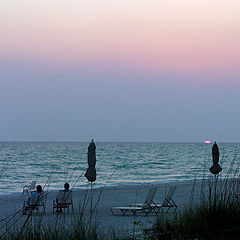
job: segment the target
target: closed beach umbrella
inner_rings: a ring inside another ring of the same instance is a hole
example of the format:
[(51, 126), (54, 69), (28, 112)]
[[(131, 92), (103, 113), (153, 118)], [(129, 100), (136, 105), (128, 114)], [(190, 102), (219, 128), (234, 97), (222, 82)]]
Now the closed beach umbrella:
[(216, 143), (215, 141), (212, 147), (212, 158), (213, 164), (211, 168), (209, 169), (212, 174), (217, 174), (222, 171), (222, 169), (220, 165), (218, 164), (219, 160), (219, 149), (217, 144)]
[(212, 154), (213, 164), (218, 164), (219, 160), (219, 149), (217, 144), (216, 143), (215, 141), (212, 147)]
[(96, 179), (96, 171), (95, 167), (96, 163), (96, 148), (95, 144), (92, 140), (88, 147), (88, 168), (85, 174), (85, 176), (89, 182), (93, 183)]
[(92, 138), (92, 140), (88, 147), (88, 168), (85, 174), (85, 176), (90, 183), (91, 181), (91, 200), (90, 204), (91, 208), (90, 212), (93, 213), (92, 206), (93, 197), (92, 192), (92, 184), (96, 179), (96, 171), (95, 167), (96, 163), (96, 148), (95, 144)]

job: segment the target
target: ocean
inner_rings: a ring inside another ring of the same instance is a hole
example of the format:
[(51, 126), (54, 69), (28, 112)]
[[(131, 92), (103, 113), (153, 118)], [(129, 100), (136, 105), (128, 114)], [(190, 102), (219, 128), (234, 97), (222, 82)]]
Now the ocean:
[[(171, 143), (107, 142), (96, 142), (96, 153), (97, 161), (96, 165), (97, 179), (93, 185), (95, 187), (124, 186), (136, 184), (150, 184), (191, 180), (205, 176), (212, 176), (208, 169), (212, 166), (212, 159), (211, 154), (212, 148), (212, 144), (198, 143)], [(47, 190), (51, 190), (62, 189), (64, 182), (69, 182), (71, 187), (76, 188), (88, 188), (90, 185), (84, 176), (87, 166), (87, 154), (88, 142), (0, 142), (0, 179), (1, 185), (0, 190), (0, 194), (10, 194), (22, 191), (24, 185), (28, 185), (31, 181), (35, 180)], [(231, 163), (235, 158), (238, 162), (238, 151), (240, 148), (240, 143), (219, 143), (220, 159), (220, 163), (223, 169), (222, 176), (228, 172)]]

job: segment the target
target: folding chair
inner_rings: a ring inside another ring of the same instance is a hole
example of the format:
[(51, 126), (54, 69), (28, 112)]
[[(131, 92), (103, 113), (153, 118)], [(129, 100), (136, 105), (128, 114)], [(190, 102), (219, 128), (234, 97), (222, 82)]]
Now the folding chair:
[(65, 212), (65, 209), (67, 209), (69, 213), (69, 208), (71, 205), (72, 211), (73, 213), (74, 211), (72, 197), (72, 192), (71, 190), (67, 191), (61, 190), (61, 192), (60, 190), (58, 194), (58, 198), (57, 200), (53, 200), (53, 214), (54, 212), (54, 208), (57, 208), (57, 211), (62, 211), (63, 208), (64, 210)]
[(23, 186), (23, 194), (28, 193), (28, 191), (32, 191), (35, 190), (36, 182), (37, 181), (32, 181), (30, 185)]
[(44, 214), (46, 213), (45, 209), (44, 198), (45, 197), (44, 192), (40, 193), (33, 191), (30, 196), (28, 200), (23, 202), (23, 214), (26, 214), (28, 210), (29, 211), (33, 212), (31, 211), (37, 210), (37, 214), (40, 206), (41, 208), (42, 206)]

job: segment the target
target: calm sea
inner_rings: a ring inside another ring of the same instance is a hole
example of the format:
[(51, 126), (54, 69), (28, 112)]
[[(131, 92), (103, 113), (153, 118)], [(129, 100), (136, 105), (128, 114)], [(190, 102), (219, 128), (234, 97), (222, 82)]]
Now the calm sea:
[[(161, 183), (173, 181), (180, 181), (198, 178), (202, 178), (204, 171), (206, 175), (210, 175), (208, 169), (212, 166), (211, 151), (212, 144), (196, 143), (110, 143), (96, 142), (97, 165), (96, 163), (97, 177), (94, 187), (104, 186), (140, 184), (155, 183)], [(51, 190), (62, 188), (64, 182), (68, 181), (73, 188), (85, 188), (90, 186), (84, 175), (87, 168), (87, 149), (89, 143), (85, 142), (0, 142), (0, 165), (1, 171), (0, 184), (0, 194), (8, 194), (16, 192), (21, 192), (24, 185), (28, 184), (33, 180)], [(227, 172), (232, 161), (240, 148), (240, 144), (229, 144), (219, 143), (220, 159), (223, 169), (223, 175)]]

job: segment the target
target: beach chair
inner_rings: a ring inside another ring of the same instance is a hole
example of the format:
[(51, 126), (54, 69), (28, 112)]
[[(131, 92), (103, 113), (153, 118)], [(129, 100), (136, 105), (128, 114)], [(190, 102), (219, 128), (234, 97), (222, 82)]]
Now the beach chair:
[[(168, 213), (171, 208), (174, 208), (174, 212), (176, 211), (177, 207), (177, 205), (172, 198), (173, 195), (176, 190), (176, 187), (170, 187), (170, 188), (165, 198), (162, 203), (163, 204), (157, 204), (153, 201), (152, 200), (151, 206), (155, 211), (155, 212), (159, 213), (161, 211), (163, 213)], [(133, 204), (130, 206), (135, 207), (142, 207), (142, 204)], [(166, 209), (166, 211), (163, 210)]]
[(156, 205), (160, 212), (160, 209), (163, 214), (164, 212), (164, 209), (166, 209), (166, 212), (165, 213), (168, 213), (171, 208), (174, 208), (174, 212), (176, 211), (177, 207), (177, 205), (172, 198), (172, 197), (176, 190), (176, 187), (170, 187), (170, 188), (162, 204), (156, 204)]
[(37, 181), (32, 181), (30, 185), (23, 186), (23, 194), (28, 193), (28, 191), (34, 191), (35, 190), (36, 182)]
[(117, 215), (116, 213), (120, 212), (122, 215), (123, 216), (127, 215), (129, 213), (132, 215), (136, 216), (144, 214), (146, 216), (147, 216), (152, 212), (154, 212), (154, 214), (157, 214), (157, 211), (155, 211), (155, 207), (152, 207), (153, 199), (156, 192), (157, 188), (152, 188), (150, 189), (149, 190), (147, 196), (143, 204), (140, 205), (142, 206), (131, 206), (131, 205), (128, 207), (114, 207), (110, 208), (112, 215)]
[(67, 191), (65, 191), (61, 190), (61, 192), (60, 190), (58, 194), (58, 198), (57, 200), (53, 200), (53, 214), (54, 212), (55, 207), (59, 213), (60, 212), (61, 212), (63, 208), (65, 212), (65, 209), (67, 209), (69, 214), (69, 208), (71, 205), (72, 211), (73, 213), (74, 211), (72, 197), (72, 192), (71, 190)]
[(31, 192), (30, 196), (27, 201), (24, 201), (23, 208), (23, 214), (26, 214), (28, 210), (29, 211), (33, 212), (32, 211), (36, 210), (38, 214), (39, 207), (42, 207), (43, 209), (44, 214), (46, 213), (45, 208), (44, 200), (45, 196), (44, 192), (40, 193), (35, 192), (37, 191), (32, 191), (34, 192)]

